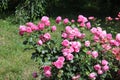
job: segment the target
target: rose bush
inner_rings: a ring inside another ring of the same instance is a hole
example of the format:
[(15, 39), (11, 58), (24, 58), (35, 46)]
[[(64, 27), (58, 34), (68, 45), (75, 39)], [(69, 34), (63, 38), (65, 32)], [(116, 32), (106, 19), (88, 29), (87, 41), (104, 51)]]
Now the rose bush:
[[(120, 33), (116, 33), (116, 38), (113, 38), (111, 33), (108, 33), (100, 27), (99, 26), (93, 16), (88, 18), (82, 15), (79, 15), (77, 20), (76, 21), (72, 19), (71, 21), (67, 18), (64, 19), (60, 16), (57, 17), (55, 22), (57, 23), (52, 24), (47, 16), (43, 16), (40, 21), (36, 24), (29, 22), (24, 25), (20, 25), (19, 30), (19, 34), (26, 40), (22, 43), (27, 44), (29, 49), (33, 49), (35, 53), (32, 53), (32, 58), (34, 58), (36, 62), (38, 62), (39, 67), (39, 71), (34, 72), (33, 75), (34, 78), (38, 77), (42, 80), (90, 80), (88, 79), (95, 80), (103, 80), (108, 79), (110, 80), (115, 79), (117, 80), (119, 78), (120, 62)], [(109, 16), (106, 20), (112, 20)], [(93, 25), (97, 25), (94, 28)]]

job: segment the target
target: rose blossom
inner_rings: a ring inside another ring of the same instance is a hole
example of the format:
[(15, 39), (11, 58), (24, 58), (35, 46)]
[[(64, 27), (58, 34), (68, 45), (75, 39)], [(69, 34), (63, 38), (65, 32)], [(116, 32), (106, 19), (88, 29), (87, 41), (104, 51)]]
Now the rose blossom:
[(102, 68), (105, 72), (109, 70), (109, 66), (107, 65), (103, 66)]
[(59, 56), (58, 59), (59, 60), (64, 62), (65, 60), (65, 58), (63, 56)]
[(55, 62), (53, 62), (53, 64), (56, 68), (61, 69), (63, 66), (64, 62), (62, 60), (58, 60)]
[(98, 73), (99, 74), (103, 74), (103, 71), (102, 70), (98, 70), (97, 74)]
[(72, 80), (78, 80), (80, 77), (79, 73), (78, 75), (72, 77)]
[(94, 16), (91, 16), (87, 18), (90, 20), (94, 20), (95, 19)]
[(72, 19), (71, 22), (74, 23), (76, 21)]
[(65, 18), (63, 21), (64, 24), (68, 24), (69, 21), (68, 18)]
[(42, 40), (38, 40), (37, 44), (40, 45), (44, 44), (43, 43)]
[(65, 57), (66, 56), (71, 53), (72, 53), (71, 49), (65, 48), (63, 50), (62, 48), (62, 53)]
[(72, 30), (73, 29), (69, 26), (66, 26), (65, 31), (67, 34), (70, 34)]
[(46, 23), (49, 19), (49, 17), (45, 16), (44, 15), (41, 19), (41, 22)]
[(66, 56), (67, 60), (73, 60), (74, 56), (71, 54), (69, 54)]
[(60, 23), (61, 19), (62, 20), (61, 16), (58, 16), (56, 19), (56, 23)]
[(33, 72), (32, 74), (33, 78), (37, 78), (38, 76), (37, 72)]
[(120, 33), (117, 33), (116, 38), (117, 41), (120, 42)]
[(90, 46), (90, 41), (85, 41), (85, 46), (88, 47)]
[(67, 33), (63, 32), (61, 36), (64, 38), (67, 38)]
[(94, 79), (95, 80), (97, 75), (95, 74), (97, 73), (93, 72), (89, 74), (89, 78), (92, 79)]
[(97, 58), (98, 56), (98, 52), (97, 51), (93, 51), (91, 54), (93, 58)]
[(27, 33), (31, 33), (32, 31), (33, 30), (29, 27), (26, 27), (26, 31)]
[(87, 51), (86, 54), (90, 55), (91, 53), (91, 51)]
[(100, 70), (101, 68), (100, 64), (96, 64), (95, 66), (94, 64), (94, 69), (96, 70)]
[(115, 19), (116, 21), (120, 20), (120, 18), (116, 17)]
[(38, 26), (39, 31), (40, 30), (44, 30), (45, 24), (43, 23), (39, 23)]
[(43, 35), (46, 40), (50, 40), (51, 39), (51, 35), (48, 33), (46, 33)]
[(87, 29), (90, 29), (91, 28), (91, 24), (92, 23), (88, 22), (86, 24)]
[(85, 27), (85, 23), (81, 22), (83, 23), (80, 23), (81, 28), (82, 27)]
[(50, 21), (49, 20), (45, 22), (45, 26), (50, 26)]
[(69, 46), (69, 41), (66, 39), (62, 41), (62, 45), (66, 47)]
[(103, 66), (107, 65), (108, 63), (108, 61), (106, 60), (102, 60), (101, 63)]
[(107, 19), (106, 20), (110, 21), (113, 20), (110, 16), (105, 18)]
[(47, 70), (49, 71), (44, 72), (44, 75), (49, 78), (51, 75), (51, 71)]
[(26, 31), (26, 26), (22, 25), (20, 25), (19, 30), (19, 31), (24, 32)]
[(84, 23), (88, 21), (87, 18), (82, 15), (79, 15), (78, 18), (78, 22), (80, 22)]
[(52, 70), (51, 69), (51, 67), (49, 66), (43, 66), (43, 68), (44, 72)]
[(51, 30), (54, 31), (56, 31), (56, 26), (52, 26)]

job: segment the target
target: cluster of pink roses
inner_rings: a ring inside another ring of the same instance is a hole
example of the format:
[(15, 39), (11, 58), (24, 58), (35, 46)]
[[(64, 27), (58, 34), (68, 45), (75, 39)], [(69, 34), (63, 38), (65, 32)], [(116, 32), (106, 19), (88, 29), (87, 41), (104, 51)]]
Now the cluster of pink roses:
[(102, 60), (101, 63), (101, 65), (99, 64), (94, 65), (94, 69), (98, 72), (97, 73), (93, 72), (89, 74), (89, 78), (92, 79), (96, 79), (98, 73), (98, 75), (100, 75), (109, 70), (108, 61), (104, 60)]
[[(63, 22), (61, 16), (58, 16), (56, 19), (56, 23), (58, 24), (62, 22), (66, 25), (65, 30), (63, 31), (61, 36), (63, 40), (62, 40), (61, 44), (62, 48), (60, 50), (60, 56), (57, 55), (57, 60), (55, 61), (50, 61), (53, 62), (48, 65), (43, 66), (43, 68), (44, 76), (48, 78), (52, 76), (52, 68), (59, 69), (63, 69), (64, 68), (64, 64), (68, 61), (74, 60), (74, 55), (77, 53), (79, 53), (82, 47), (82, 41), (84, 46), (86, 47), (84, 48), (88, 50), (87, 53), (88, 54), (92, 56), (92, 58), (96, 59), (100, 57), (98, 57), (102, 52), (104, 53), (108, 51), (111, 51), (113, 53), (117, 60), (120, 60), (120, 47), (119, 49), (120, 43), (120, 33), (117, 34), (115, 39), (112, 38), (112, 34), (108, 34), (105, 30), (101, 30), (103, 29), (99, 27), (94, 27), (91, 29), (91, 23), (87, 20), (93, 20), (94, 22), (95, 18), (93, 16), (88, 18), (88, 19), (82, 15), (79, 15), (77, 21), (79, 25), (80, 26), (84, 28), (84, 27), (91, 30), (89, 31), (93, 34), (93, 42), (94, 40), (93, 44), (92, 41), (88, 40), (85, 39), (86, 35), (85, 33), (81, 33), (77, 27), (73, 26), (68, 26), (68, 22), (69, 24), (70, 22), (68, 18), (63, 19)], [(33, 24), (35, 23), (29, 22), (25, 24), (27, 25), (23, 25), (19, 27), (19, 31), (20, 35), (23, 35), (25, 33), (32, 34), (32, 32), (39, 31), (39, 32), (44, 30), (46, 28), (50, 26), (50, 21), (48, 17), (47, 16), (43, 16), (38, 24), (38, 25)], [(89, 75), (89, 78), (92, 79), (96, 79), (97, 76), (102, 74), (109, 70), (109, 68), (108, 61), (104, 59), (105, 60), (102, 60), (100, 64), (95, 63), (94, 67), (95, 72), (91, 72)], [(51, 38), (50, 32), (44, 32), (39, 34), (39, 40), (35, 43), (40, 46), (41, 46), (48, 41), (52, 39)], [(101, 46), (103, 51), (95, 50), (93, 47), (92, 49), (92, 45), (96, 45), (96, 43), (100, 43), (100, 47)], [(75, 76), (72, 76), (72, 80), (76, 80), (80, 78), (80, 72), (78, 72), (78, 75), (76, 72)], [(50, 28), (52, 32), (56, 31), (56, 26), (51, 26), (51, 28)], [(109, 21), (113, 19), (110, 17), (105, 18)], [(35, 72), (33, 75), (33, 76), (37, 77), (38, 76)], [(74, 23), (75, 21), (76, 20), (71, 20), (71, 23)], [(120, 19), (120, 12), (118, 16)], [(83, 64), (79, 64), (77, 65), (81, 65)], [(83, 53), (84, 55), (84, 50)], [(55, 56), (56, 58), (56, 55)]]
[(89, 78), (92, 79), (94, 79), (95, 80), (97, 76), (98, 73), (100, 75), (104, 73), (102, 72), (105, 72), (109, 70), (108, 62), (106, 60), (102, 60), (101, 63), (101, 65), (99, 64), (94, 65), (94, 69), (98, 72), (97, 73), (93, 72), (89, 74)]
[(94, 35), (94, 37), (93, 37), (95, 42), (100, 42), (102, 46), (102, 47), (104, 50), (105, 51), (112, 50), (112, 52), (116, 57), (117, 60), (120, 60), (120, 47), (119, 49), (120, 43), (120, 34), (119, 32), (116, 36), (116, 39), (114, 39), (112, 38), (112, 34), (107, 34), (105, 30), (104, 32), (100, 27), (94, 28), (94, 26), (91, 30), (91, 31)]
[(77, 21), (80, 25), (81, 27), (85, 27), (86, 25), (86, 28), (90, 29), (91, 28), (91, 24), (92, 23), (88, 22), (88, 19), (82, 15), (79, 15)]
[(50, 77), (51, 75), (51, 67), (49, 66), (45, 66), (43, 67), (44, 73), (44, 74), (46, 77)]
[(48, 33), (43, 34), (45, 35), (40, 35), (39, 38), (38, 43), (37, 41), (38, 45), (41, 45), (45, 42), (50, 40), (51, 39), (51, 35)]
[(71, 28), (70, 26), (66, 26), (65, 30), (62, 34), (62, 36), (65, 40), (67, 38), (71, 40), (72, 40), (76, 38), (83, 39), (85, 36), (85, 34), (80, 32), (78, 28)]

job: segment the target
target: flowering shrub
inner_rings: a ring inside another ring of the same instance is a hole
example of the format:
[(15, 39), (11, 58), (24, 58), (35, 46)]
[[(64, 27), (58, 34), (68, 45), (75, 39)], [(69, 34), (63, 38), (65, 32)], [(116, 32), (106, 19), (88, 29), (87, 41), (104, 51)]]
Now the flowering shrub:
[[(120, 66), (119, 62), (120, 58), (120, 33), (117, 33), (115, 40), (114, 38), (113, 38), (111, 33), (108, 33), (100, 27), (96, 25), (96, 27), (92, 27), (93, 23), (94, 23), (95, 19), (94, 17), (89, 17), (88, 19), (82, 15), (79, 15), (77, 20), (76, 22), (72, 19), (71, 21), (67, 18), (64, 19), (60, 16), (57, 17), (55, 22), (53, 26), (51, 22), (50, 23), (49, 17), (45, 16), (42, 17), (40, 21), (37, 25), (31, 22), (26, 23), (26, 25), (21, 25), (19, 28), (19, 34), (25, 38), (24, 44), (28, 45), (29, 48), (34, 50), (34, 52), (32, 55), (32, 59), (33, 57), (37, 63), (38, 61), (39, 65), (39, 72), (34, 72), (33, 75), (34, 78), (38, 77), (42, 80), (89, 80), (87, 79), (96, 80), (108, 79), (110, 80), (119, 78), (120, 72), (119, 68)], [(108, 20), (110, 19), (111, 20), (109, 17)], [(89, 21), (93, 20), (92, 21), (92, 22)]]

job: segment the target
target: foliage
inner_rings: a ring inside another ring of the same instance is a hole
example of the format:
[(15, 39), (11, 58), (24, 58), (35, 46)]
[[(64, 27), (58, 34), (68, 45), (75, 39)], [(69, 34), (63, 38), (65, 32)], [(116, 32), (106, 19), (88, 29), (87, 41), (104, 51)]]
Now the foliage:
[(45, 0), (26, 0), (24, 1), (23, 1), (20, 3), (19, 4), (16, 8), (15, 14), (16, 16), (16, 21), (20, 21), (20, 23), (27, 21), (31, 21), (36, 20), (37, 17), (40, 17), (45, 14), (45, 10), (46, 2)]
[[(98, 26), (101, 26), (96, 23), (96, 21), (94, 17), (89, 18), (89, 20), (85, 17), (83, 15), (79, 15), (77, 21), (73, 20), (70, 21), (68, 18), (66, 18), (62, 20), (60, 16), (59, 15), (56, 19), (56, 24), (51, 25), (51, 23), (49, 19), (49, 17), (45, 16), (42, 17), (40, 21), (37, 25), (31, 22), (26, 23), (26, 25), (21, 25), (19, 28), (19, 34), (25, 38), (24, 45), (28, 45), (28, 49), (32, 49), (35, 51), (32, 55), (32, 59), (33, 57), (37, 63), (38, 62), (40, 72), (34, 72), (33, 75), (34, 78), (38, 77), (44, 80), (71, 80), (78, 80), (78, 79), (82, 80), (91, 79), (96, 80), (94, 79), (101, 80), (109, 79), (110, 80), (115, 79), (117, 80), (119, 73), (116, 72), (119, 70), (120, 63), (119, 65), (120, 55), (120, 41), (119, 36), (120, 38), (120, 33), (117, 33), (116, 38), (116, 39), (113, 38), (111, 33), (108, 33), (100, 27)], [(96, 27), (91, 27), (91, 25), (93, 26), (94, 25)], [(91, 20), (91, 23), (88, 21)], [(115, 74), (116, 74), (118, 75), (114, 75)]]

